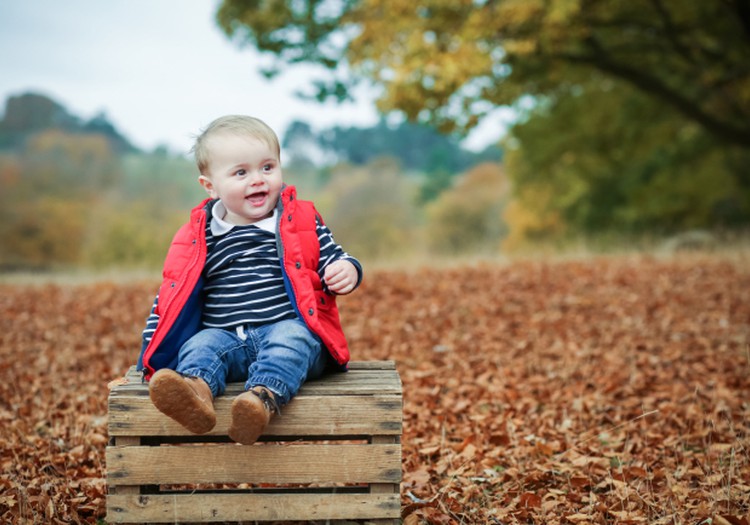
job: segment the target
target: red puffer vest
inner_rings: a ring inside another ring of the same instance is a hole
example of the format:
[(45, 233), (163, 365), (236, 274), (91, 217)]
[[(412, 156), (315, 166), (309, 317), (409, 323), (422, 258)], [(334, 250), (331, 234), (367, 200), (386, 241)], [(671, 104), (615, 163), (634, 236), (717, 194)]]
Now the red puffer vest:
[[(175, 368), (179, 349), (185, 341), (200, 330), (201, 324), (203, 278), (201, 274), (206, 260), (206, 244), (205, 231), (208, 211), (212, 205), (209, 198), (191, 210), (190, 221), (181, 227), (175, 235), (166, 257), (156, 310), (159, 320), (150, 342), (142, 351), (140, 362), (147, 380), (159, 368)], [(351, 357), (341, 325), (335, 297), (325, 292), (317, 272), (320, 248), (316, 230), (316, 217), (323, 222), (311, 201), (297, 200), (294, 186), (285, 186), (278, 203), (278, 229), (277, 246), (286, 288), (298, 315), (322, 341), (329, 352), (339, 365), (345, 366)]]

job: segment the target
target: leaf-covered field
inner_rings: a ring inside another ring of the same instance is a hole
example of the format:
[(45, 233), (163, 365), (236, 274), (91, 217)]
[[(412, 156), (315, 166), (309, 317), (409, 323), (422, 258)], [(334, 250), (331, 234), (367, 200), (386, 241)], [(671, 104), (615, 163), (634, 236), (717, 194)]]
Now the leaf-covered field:
[[(405, 524), (619, 523), (626, 524), (748, 524), (750, 508), (750, 261), (737, 257), (693, 256), (683, 259), (624, 257), (552, 262), (530, 261), (439, 269), (371, 271), (359, 292), (340, 301), (345, 324), (355, 359), (395, 359), (405, 386), (402, 505)], [(0, 285), (0, 523), (96, 523), (104, 518), (107, 383), (120, 375), (136, 360), (141, 329), (157, 283)]]

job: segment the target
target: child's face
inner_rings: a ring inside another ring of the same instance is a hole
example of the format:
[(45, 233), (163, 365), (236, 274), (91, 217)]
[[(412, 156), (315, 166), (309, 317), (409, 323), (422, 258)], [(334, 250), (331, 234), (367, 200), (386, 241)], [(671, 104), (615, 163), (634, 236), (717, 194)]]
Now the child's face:
[(212, 198), (220, 198), (227, 210), (226, 221), (232, 224), (241, 225), (251, 224), (268, 217), (276, 206), (282, 187), (282, 172), (278, 155), (264, 142), (253, 137), (228, 133), (222, 133), (209, 139), (208, 145), (209, 151), (208, 176), (200, 176), (199, 181)]

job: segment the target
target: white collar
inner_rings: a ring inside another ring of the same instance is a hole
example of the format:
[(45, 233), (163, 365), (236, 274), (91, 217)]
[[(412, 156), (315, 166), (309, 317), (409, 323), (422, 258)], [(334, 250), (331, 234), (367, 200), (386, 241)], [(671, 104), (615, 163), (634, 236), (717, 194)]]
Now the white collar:
[[(233, 229), (237, 225), (227, 222), (224, 218), (226, 217), (227, 211), (221, 200), (217, 200), (212, 209), (211, 232), (214, 236), (219, 236), (224, 235)], [(251, 224), (267, 232), (276, 233), (276, 224), (277, 210), (274, 209), (271, 216)]]

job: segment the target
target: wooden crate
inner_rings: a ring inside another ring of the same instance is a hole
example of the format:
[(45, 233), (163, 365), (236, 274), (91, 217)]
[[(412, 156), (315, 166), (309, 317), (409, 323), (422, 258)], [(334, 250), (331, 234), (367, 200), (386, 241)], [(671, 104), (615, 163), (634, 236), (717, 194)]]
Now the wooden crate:
[(350, 372), (332, 375), (305, 384), (296, 398), (275, 417), (259, 442), (249, 447), (233, 443), (227, 436), (231, 402), (243, 389), (240, 383), (229, 385), (226, 394), (216, 399), (217, 425), (211, 433), (201, 436), (192, 434), (158, 411), (149, 400), (148, 387), (133, 366), (126, 376), (127, 382), (113, 387), (108, 398), (110, 444), (106, 451), (108, 493), (106, 521), (110, 523), (187, 523), (277, 521), (360, 521), (395, 524), (400, 522), (402, 403), (401, 381), (392, 361), (350, 362)]

